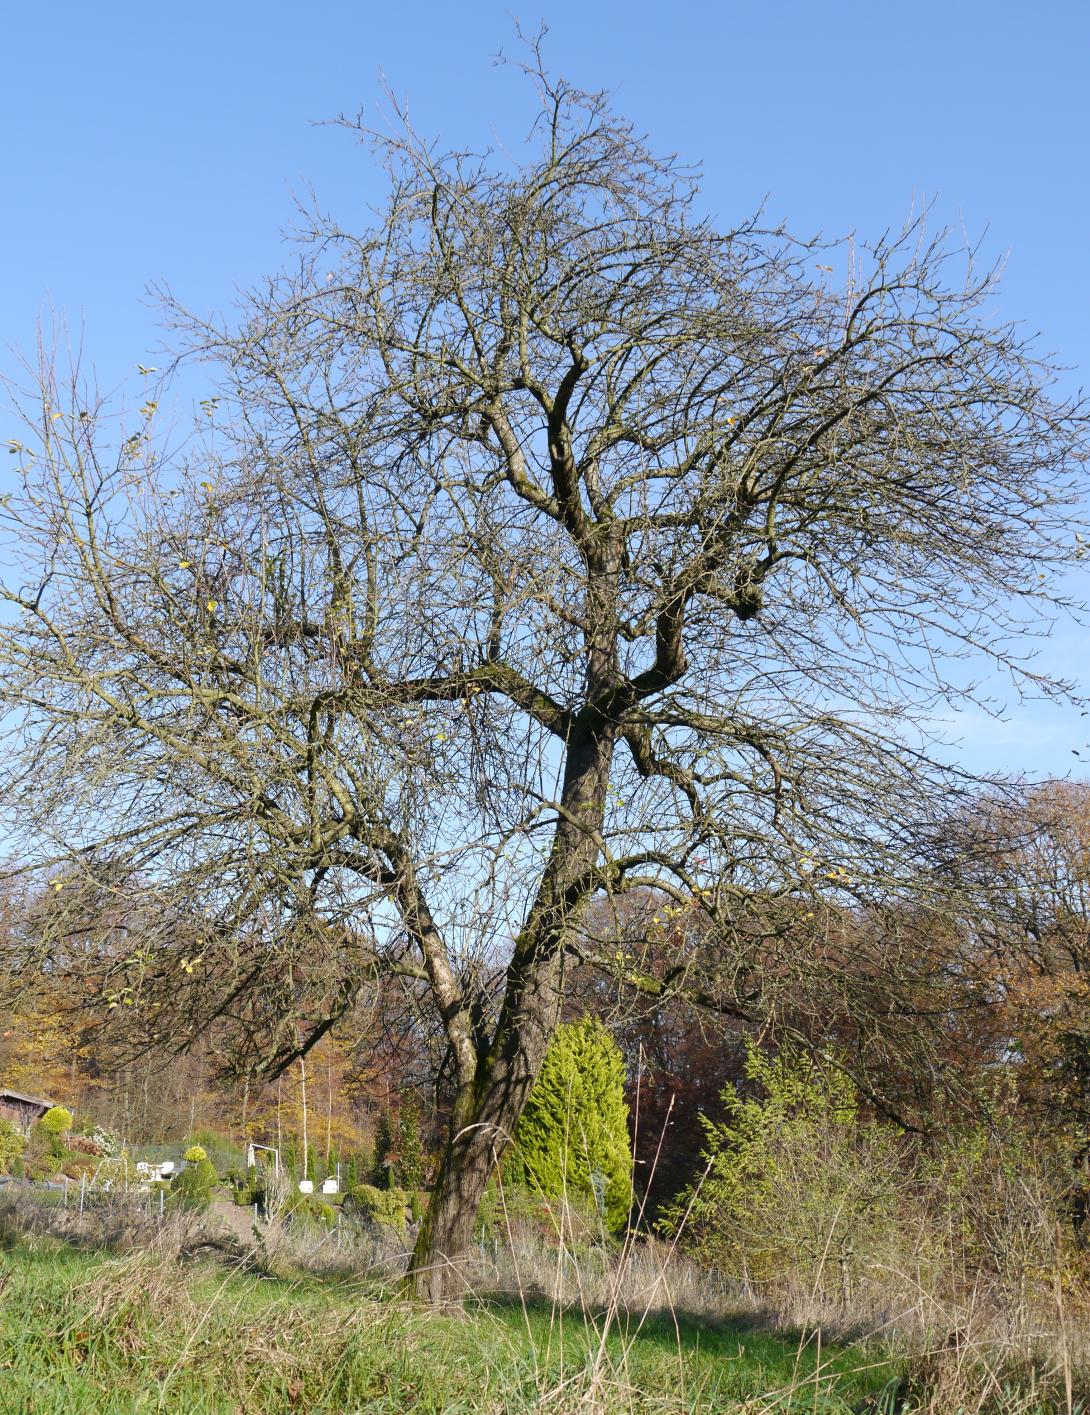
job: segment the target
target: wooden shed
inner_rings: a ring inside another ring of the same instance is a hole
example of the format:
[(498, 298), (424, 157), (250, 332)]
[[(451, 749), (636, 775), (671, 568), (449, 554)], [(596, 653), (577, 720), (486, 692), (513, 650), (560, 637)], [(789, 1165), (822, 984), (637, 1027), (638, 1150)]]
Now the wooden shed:
[(53, 1104), (51, 1100), (27, 1095), (5, 1088), (0, 1088), (0, 1117), (12, 1122), (25, 1133)]

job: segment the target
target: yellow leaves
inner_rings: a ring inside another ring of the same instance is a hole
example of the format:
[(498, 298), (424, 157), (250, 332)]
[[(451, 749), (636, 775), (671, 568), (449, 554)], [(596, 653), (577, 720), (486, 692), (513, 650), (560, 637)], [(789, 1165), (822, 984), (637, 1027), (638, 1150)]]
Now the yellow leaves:
[(183, 972), (188, 975), (192, 974), (201, 961), (201, 957), (198, 955), (193, 957), (183, 956), (180, 961), (180, 966)]
[(154, 366), (145, 366), (139, 363), (137, 365), (138, 372), (143, 376), (148, 376), (157, 372), (159, 370)]
[(178, 568), (183, 570), (190, 568), (192, 562), (188, 560), (183, 559), (178, 562)]
[(447, 734), (441, 732), (437, 732), (434, 739), (437, 742), (444, 742), (449, 739), (447, 739)]
[(64, 888), (66, 881), (60, 879), (51, 880), (51, 887), (55, 892), (59, 892)]
[(142, 415), (148, 418), (154, 415), (158, 406), (157, 402), (148, 400), (141, 408), (140, 411)]
[(208, 600), (206, 603), (206, 608), (210, 613), (214, 613), (218, 607), (218, 602), (214, 600)]

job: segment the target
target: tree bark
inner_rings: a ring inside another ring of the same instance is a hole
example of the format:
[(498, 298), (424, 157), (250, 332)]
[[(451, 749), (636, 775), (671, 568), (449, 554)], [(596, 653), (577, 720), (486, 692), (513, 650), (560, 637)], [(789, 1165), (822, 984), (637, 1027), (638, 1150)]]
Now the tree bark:
[(511, 1141), (521, 1111), (538, 1074), (559, 1016), (561, 957), (556, 954), (519, 989), (520, 1013), (517, 1026), (505, 1026), (503, 1020), (491, 1050), (482, 1057), (471, 1088), (458, 1097), (441, 1165), (409, 1266), (409, 1282), (415, 1296), (432, 1303), (459, 1300), (472, 1284), (473, 1229), (487, 1183)]

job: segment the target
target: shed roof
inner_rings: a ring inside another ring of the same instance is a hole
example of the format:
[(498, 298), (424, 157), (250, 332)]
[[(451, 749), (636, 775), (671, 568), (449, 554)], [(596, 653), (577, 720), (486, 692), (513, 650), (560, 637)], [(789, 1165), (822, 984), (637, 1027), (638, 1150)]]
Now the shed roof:
[(7, 1101), (14, 1101), (26, 1104), (41, 1106), (47, 1109), (51, 1108), (53, 1102), (44, 1098), (31, 1096), (6, 1088), (0, 1088), (0, 1103)]

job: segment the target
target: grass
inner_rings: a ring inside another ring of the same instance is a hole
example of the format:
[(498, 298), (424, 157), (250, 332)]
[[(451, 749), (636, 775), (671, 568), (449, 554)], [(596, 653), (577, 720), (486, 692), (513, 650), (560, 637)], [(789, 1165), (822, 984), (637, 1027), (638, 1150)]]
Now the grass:
[(716, 1321), (666, 1313), (616, 1320), (603, 1341), (594, 1314), (558, 1310), (542, 1300), (494, 1299), (473, 1304), (464, 1311), (431, 1312), (382, 1298), (360, 1282), (316, 1278), (272, 1280), (209, 1264), (178, 1264), (146, 1252), (118, 1258), (38, 1238), (0, 1254), (0, 1413), (11, 1415), (187, 1411), (194, 1415), (281, 1415), (284, 1411), (347, 1412), (696, 1411), (808, 1412), (812, 1415), (895, 1408), (880, 1396), (900, 1375), (888, 1355), (873, 1347), (830, 1346), (761, 1331), (750, 1320)]

